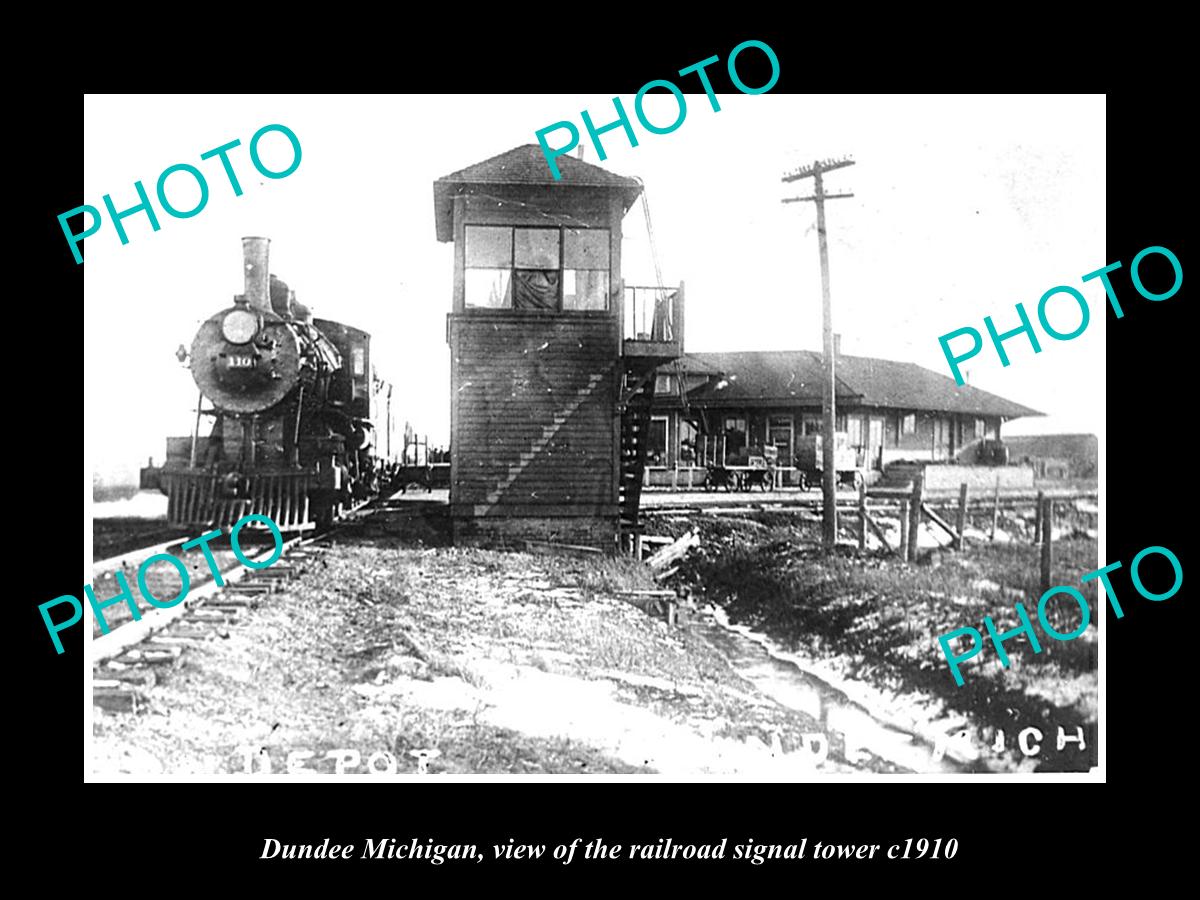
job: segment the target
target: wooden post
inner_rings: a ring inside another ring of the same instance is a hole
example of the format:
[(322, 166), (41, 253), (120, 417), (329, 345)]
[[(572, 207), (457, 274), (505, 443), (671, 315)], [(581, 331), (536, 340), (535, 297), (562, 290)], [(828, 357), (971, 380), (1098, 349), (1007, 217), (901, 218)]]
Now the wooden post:
[(991, 541), (995, 541), (998, 523), (999, 498), (1000, 490), (1000, 478), (997, 474), (994, 494), (993, 511), (990, 538)]
[[(833, 332), (827, 237), (824, 205), (827, 198), (823, 184), (823, 174), (853, 164), (853, 160), (847, 158), (838, 160), (822, 160), (783, 176), (783, 181), (788, 182), (810, 177), (814, 178), (813, 196), (800, 198), (783, 198), (782, 202), (814, 201), (816, 206), (818, 241), (822, 283), (822, 321), (823, 325), (822, 390), (823, 437), (822, 452), (822, 517), (823, 546), (827, 554), (836, 547), (838, 531), (836, 498), (837, 476), (835, 465), (836, 419), (836, 405), (835, 358), (837, 354)], [(845, 192), (831, 195), (830, 199), (841, 197), (852, 197), (853, 193)]]
[(1042, 538), (1044, 498), (1044, 491), (1038, 491), (1036, 500), (1035, 519), (1033, 543), (1036, 545), (1041, 542)]
[(858, 488), (859, 524), (859, 550), (865, 550), (867, 541), (867, 519), (866, 496), (865, 480), (859, 482)]
[(902, 561), (907, 562), (909, 558), (908, 553), (909, 508), (909, 501), (905, 500), (901, 500), (900, 505), (900, 531), (899, 554)]
[(962, 483), (960, 489), (959, 503), (956, 522), (956, 528), (957, 536), (955, 540), (955, 550), (962, 551), (964, 547), (964, 533), (965, 527), (968, 496), (968, 484)]
[(924, 468), (918, 468), (914, 475), (912, 496), (910, 501), (909, 516), (909, 527), (907, 549), (907, 557), (909, 561), (916, 562), (918, 551), (918, 538), (921, 522), (924, 482)]
[(1052, 583), (1053, 551), (1053, 500), (1048, 498), (1043, 501), (1041, 520), (1041, 589), (1043, 594), (1050, 589)]

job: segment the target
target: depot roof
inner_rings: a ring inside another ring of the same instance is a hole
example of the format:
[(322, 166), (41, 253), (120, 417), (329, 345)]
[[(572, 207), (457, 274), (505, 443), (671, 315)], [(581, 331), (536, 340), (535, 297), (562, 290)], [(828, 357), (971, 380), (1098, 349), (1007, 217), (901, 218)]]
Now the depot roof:
[[(836, 401), (858, 405), (902, 409), (941, 411), (1011, 419), (1026, 416), (1039, 416), (1043, 413), (969, 385), (958, 385), (949, 377), (908, 362), (838, 354), (835, 371)], [(719, 353), (689, 353), (680, 364), (689, 372), (688, 359), (701, 363), (706, 374), (715, 368), (723, 374), (688, 393), (688, 402), (704, 406), (820, 406), (823, 388), (822, 354), (812, 351), (747, 351)]]

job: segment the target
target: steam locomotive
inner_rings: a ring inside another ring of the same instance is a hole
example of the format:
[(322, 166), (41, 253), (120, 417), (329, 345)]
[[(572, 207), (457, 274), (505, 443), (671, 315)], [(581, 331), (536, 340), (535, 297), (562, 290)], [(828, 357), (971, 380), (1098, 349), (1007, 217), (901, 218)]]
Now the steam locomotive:
[[(387, 458), (376, 451), (376, 421), (385, 420), (388, 446), (391, 434), (390, 387), (372, 376), (369, 333), (332, 320), (315, 319), (286, 283), (269, 273), (269, 239), (249, 236), (243, 239), (246, 291), (200, 326), (189, 352), (180, 347), (179, 359), (188, 364), (200, 394), (192, 436), (168, 439), (167, 458), (161, 474), (161, 489), (168, 497), (168, 522), (181, 526), (230, 526), (246, 514), (266, 514), (285, 532), (328, 526), (347, 506), (377, 494), (391, 471)], [(203, 416), (213, 418), (209, 436), (199, 434)]]

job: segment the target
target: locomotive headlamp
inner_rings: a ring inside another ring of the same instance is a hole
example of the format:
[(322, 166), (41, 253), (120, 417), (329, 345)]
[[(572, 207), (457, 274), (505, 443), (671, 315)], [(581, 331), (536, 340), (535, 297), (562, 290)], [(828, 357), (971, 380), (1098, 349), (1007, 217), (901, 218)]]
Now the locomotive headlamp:
[(244, 344), (251, 340), (258, 329), (258, 315), (245, 309), (234, 309), (226, 315), (222, 323), (222, 332), (224, 337), (228, 342), (236, 344)]

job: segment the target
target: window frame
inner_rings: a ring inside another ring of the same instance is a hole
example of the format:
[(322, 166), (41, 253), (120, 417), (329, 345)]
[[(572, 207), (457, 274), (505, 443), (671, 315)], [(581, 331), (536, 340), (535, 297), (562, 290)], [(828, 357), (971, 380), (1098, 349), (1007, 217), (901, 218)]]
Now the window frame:
[[(646, 450), (647, 460), (647, 465), (652, 465), (657, 467), (670, 466), (672, 457), (671, 448), (671, 436), (670, 417), (666, 415), (651, 415), (647, 434), (647, 446)], [(656, 426), (661, 422), (663, 427), (662, 462), (652, 463), (648, 462), (654, 441), (652, 436)]]
[[(722, 443), (722, 465), (729, 465), (729, 438), (731, 434), (741, 435), (741, 442), (736, 447), (733, 454), (734, 458), (740, 458), (744, 452), (748, 452), (751, 444), (749, 427), (750, 423), (748, 415), (736, 414), (728, 414), (722, 417), (722, 426), (720, 432), (723, 438)], [(730, 422), (736, 423), (733, 428), (728, 427)]]
[[(772, 435), (773, 431), (788, 429), (787, 454), (780, 454), (780, 465), (789, 466), (795, 453), (795, 440), (796, 434), (795, 417), (792, 413), (778, 414), (768, 414), (766, 424), (766, 440), (764, 446), (779, 446)], [(778, 423), (786, 420), (786, 426)]]
[[(680, 417), (676, 423), (678, 435), (678, 460), (681, 465), (698, 465), (701, 453), (698, 445), (702, 439), (701, 433), (696, 424), (687, 419)], [(685, 442), (690, 442), (691, 460), (685, 461), (682, 456)], [(685, 438), (685, 429), (688, 433)]]
[[(612, 229), (608, 226), (570, 225), (537, 225), (470, 222), (463, 225), (462, 279), (463, 283), (462, 312), (471, 315), (508, 314), (517, 313), (525, 315), (613, 316), (615, 311), (612, 295)], [(472, 266), (467, 263), (467, 251), (468, 231), (472, 228), (505, 228), (510, 232), (508, 273), (509, 285), (508, 290), (509, 306), (490, 306), (472, 305), (467, 297), (466, 274), (470, 270), (491, 271), (504, 271), (494, 266)], [(574, 272), (605, 272), (607, 285), (602, 309), (577, 309), (565, 307), (566, 268), (566, 231), (601, 231), (607, 235), (608, 266), (594, 269), (569, 268)], [(556, 306), (552, 309), (525, 309), (515, 307), (516, 271), (555, 271), (559, 274)], [(540, 269), (516, 266), (517, 241), (516, 230), (536, 230), (557, 232), (558, 238), (558, 264), (556, 269)]]
[(857, 449), (865, 447), (867, 442), (867, 416), (862, 413), (856, 412), (847, 414), (843, 430), (847, 435), (848, 445)]

